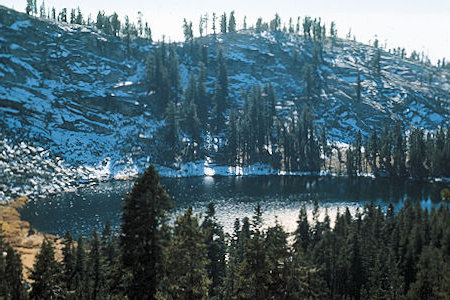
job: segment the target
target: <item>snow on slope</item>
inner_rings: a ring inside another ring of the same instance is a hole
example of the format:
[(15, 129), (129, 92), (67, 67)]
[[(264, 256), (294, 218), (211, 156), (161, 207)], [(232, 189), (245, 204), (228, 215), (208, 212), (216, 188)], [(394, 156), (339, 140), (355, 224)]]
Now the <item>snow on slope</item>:
[[(155, 133), (164, 123), (150, 111), (145, 61), (148, 55), (156, 47), (139, 38), (128, 47), (119, 39), (99, 33), (96, 29), (77, 25), (61, 24), (28, 16), (0, 6), (0, 129), (11, 148), (24, 142), (32, 147), (40, 147), (57, 155), (68, 169), (82, 167), (87, 171), (76, 178), (86, 180), (129, 177), (143, 170), (152, 160)], [(279, 114), (289, 116), (295, 108), (308, 104), (313, 108), (319, 124), (327, 127), (330, 136), (334, 141), (349, 142), (358, 129), (365, 135), (374, 127), (379, 128), (396, 120), (402, 121), (407, 126), (417, 126), (433, 129), (449, 123), (450, 74), (432, 67), (400, 59), (382, 51), (381, 76), (375, 75), (369, 66), (376, 50), (372, 47), (351, 41), (338, 41), (336, 47), (326, 42), (323, 55), (324, 61), (319, 70), (322, 83), (318, 97), (311, 101), (306, 100), (301, 68), (312, 58), (312, 43), (300, 36), (278, 33), (257, 33), (246, 31), (241, 33), (203, 37), (200, 41), (208, 46), (209, 62), (207, 68), (208, 91), (212, 91), (215, 80), (216, 54), (219, 47), (223, 49), (229, 76), (231, 101), (242, 104), (242, 90), (248, 90), (257, 84), (272, 83), (277, 93)], [(265, 166), (255, 166), (242, 170), (233, 170), (226, 166), (217, 166), (206, 160), (174, 167), (160, 167), (163, 175), (172, 176), (278, 173)], [(179, 56), (182, 86), (186, 86), (190, 71), (196, 71), (186, 47), (180, 42), (175, 50)], [(362, 86), (362, 102), (355, 103), (355, 85), (358, 69), (361, 74)], [(294, 62), (293, 51), (298, 52), (298, 61)], [(9, 192), (16, 181), (12, 180)]]

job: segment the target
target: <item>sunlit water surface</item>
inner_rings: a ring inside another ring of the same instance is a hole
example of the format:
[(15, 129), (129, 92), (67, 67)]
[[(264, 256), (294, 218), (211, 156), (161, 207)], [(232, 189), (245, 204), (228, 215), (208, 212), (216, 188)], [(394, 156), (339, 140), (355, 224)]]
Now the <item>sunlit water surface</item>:
[[(440, 183), (436, 184), (398, 181), (383, 179), (360, 178), (351, 180), (347, 178), (283, 176), (259, 176), (255, 177), (200, 177), (171, 179), (167, 178), (162, 179), (175, 206), (171, 213), (172, 219), (183, 212), (191, 205), (197, 214), (204, 213), (209, 201), (215, 204), (217, 218), (227, 232), (231, 232), (235, 218), (252, 217), (256, 203), (260, 204), (264, 212), (263, 217), (266, 225), (273, 225), (276, 219), (289, 231), (295, 230), (299, 209), (305, 204), (310, 218), (312, 212), (314, 199), (318, 199), (322, 219), (327, 211), (333, 222), (338, 210), (343, 212), (347, 206), (353, 214), (359, 209), (372, 202), (385, 210), (390, 202), (396, 209), (400, 209), (405, 199), (409, 198), (414, 201), (419, 201), (423, 208), (430, 209), (441, 204), (440, 191), (447, 185)], [(133, 182), (116, 181), (101, 184), (41, 200), (30, 201), (22, 211), (22, 216), (40, 231), (61, 235), (68, 231), (77, 234), (89, 235), (94, 229), (101, 231), (107, 221), (110, 221), (114, 228), (120, 228), (120, 218), (124, 195), (130, 191)]]

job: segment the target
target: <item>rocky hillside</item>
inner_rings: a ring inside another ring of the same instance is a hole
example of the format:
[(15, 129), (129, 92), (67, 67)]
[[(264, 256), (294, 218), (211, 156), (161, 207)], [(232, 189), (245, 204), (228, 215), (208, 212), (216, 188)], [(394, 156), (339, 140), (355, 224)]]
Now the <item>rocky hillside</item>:
[[(120, 39), (102, 34), (90, 27), (57, 23), (33, 17), (0, 6), (0, 123), (2, 146), (0, 150), (0, 173), (4, 174), (0, 181), (14, 186), (16, 172), (11, 169), (11, 162), (28, 157), (24, 149), (40, 147), (58, 159), (67, 170), (83, 166), (90, 167), (103, 177), (127, 175), (139, 170), (151, 160), (153, 136), (158, 128), (164, 125), (161, 116), (154, 115), (148, 104), (151, 99), (145, 65), (148, 54), (156, 48), (146, 40), (137, 39), (128, 46)], [(212, 63), (207, 66), (208, 88), (211, 92), (215, 81), (215, 60), (218, 47), (223, 49), (229, 76), (231, 101), (240, 105), (243, 91), (257, 84), (271, 83), (275, 86), (278, 114), (286, 114), (306, 103), (312, 107), (318, 123), (326, 127), (331, 139), (347, 143), (358, 129), (367, 134), (371, 128), (379, 128), (400, 120), (407, 127), (415, 126), (433, 129), (450, 122), (450, 73), (437, 68), (406, 60), (382, 51), (380, 75), (373, 72), (372, 63), (376, 49), (358, 42), (339, 40), (333, 45), (331, 41), (325, 42), (322, 54), (323, 60), (319, 69), (320, 89), (312, 101), (305, 97), (305, 85), (302, 75), (302, 68), (312, 57), (312, 43), (301, 36), (279, 33), (245, 31), (237, 33), (204, 37), (199, 41), (208, 46), (207, 54)], [(176, 51), (179, 57), (182, 85), (186, 86), (190, 71), (196, 71), (186, 45), (179, 42)], [(361, 80), (361, 101), (355, 101), (355, 87), (359, 69)], [(31, 160), (29, 168), (42, 163)], [(89, 178), (88, 174), (81, 174), (80, 178)], [(0, 190), (9, 191), (5, 184)], [(72, 170), (61, 175), (72, 174)]]

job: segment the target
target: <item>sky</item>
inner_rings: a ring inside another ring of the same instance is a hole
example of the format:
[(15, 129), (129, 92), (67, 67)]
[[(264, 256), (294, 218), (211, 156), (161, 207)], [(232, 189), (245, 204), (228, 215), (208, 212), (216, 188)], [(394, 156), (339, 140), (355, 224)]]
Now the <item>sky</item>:
[[(182, 25), (183, 17), (194, 22), (194, 35), (198, 35), (198, 21), (201, 15), (207, 13), (211, 16), (213, 11), (220, 14), (234, 10), (239, 28), (242, 24), (245, 15), (249, 24), (254, 24), (257, 18), (261, 17), (268, 22), (277, 11), (281, 17), (283, 22), (287, 22), (290, 16), (294, 19), (307, 15), (313, 17), (320, 17), (328, 25), (331, 21), (335, 21), (338, 29), (338, 36), (345, 37), (350, 29), (358, 41), (367, 43), (377, 37), (382, 45), (386, 43), (388, 48), (399, 47), (404, 47), (409, 54), (412, 50), (423, 51), (435, 63), (439, 58), (446, 57), (450, 62), (450, 0), (324, 0), (229, 0), (223, 1), (209, 0), (70, 0), (45, 0), (46, 7), (54, 7), (58, 10), (64, 7), (75, 8), (79, 6), (85, 15), (91, 14), (94, 18), (99, 10), (104, 10), (108, 15), (115, 11), (123, 18), (126, 14), (132, 19), (137, 18), (138, 11), (142, 12), (145, 19), (149, 22), (154, 39), (160, 39), (164, 34), (167, 40), (177, 41), (183, 39)], [(24, 11), (26, 0), (0, 0), (0, 4), (20, 11)], [(42, 0), (37, 0), (39, 6)]]

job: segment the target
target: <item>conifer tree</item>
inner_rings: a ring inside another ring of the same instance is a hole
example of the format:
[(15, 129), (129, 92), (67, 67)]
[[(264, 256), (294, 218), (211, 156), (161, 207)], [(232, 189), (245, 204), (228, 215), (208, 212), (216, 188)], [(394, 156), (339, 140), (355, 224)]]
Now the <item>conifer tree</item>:
[(378, 168), (377, 162), (377, 159), (379, 151), (378, 137), (376, 131), (374, 131), (371, 135), (369, 139), (366, 151), (368, 155), (369, 163), (373, 172), (374, 171)]
[(424, 166), (425, 158), (425, 146), (423, 134), (423, 131), (419, 129), (414, 129), (410, 135), (409, 140), (409, 158), (408, 165), (409, 173), (412, 177), (419, 178), (423, 178), (426, 174), (426, 170)]
[(45, 18), (46, 17), (46, 13), (45, 4), (44, 0), (41, 3), (41, 5), (39, 11), (39, 15), (41, 18)]
[(75, 252), (75, 261), (73, 278), (74, 286), (76, 293), (82, 297), (87, 297), (88, 293), (87, 289), (86, 266), (86, 253), (84, 245), (84, 241), (81, 235), (77, 238), (77, 244)]
[(88, 256), (87, 275), (87, 279), (89, 283), (88, 290), (89, 288), (89, 298), (94, 300), (103, 298), (101, 296), (103, 291), (102, 280), (103, 270), (101, 269), (100, 252), (100, 244), (96, 230), (95, 229), (91, 237), (90, 246), (90, 250)]
[(145, 22), (144, 33), (144, 37), (151, 43), (153, 42), (152, 37), (152, 32), (150, 27), (148, 23), (149, 22)]
[(262, 28), (262, 18), (258, 18), (256, 23), (255, 26), (255, 30), (258, 34), (259, 33), (263, 31)]
[(290, 263), (290, 256), (288, 244), (288, 235), (279, 223), (277, 218), (274, 226), (268, 228), (265, 241), (266, 251), (268, 254), (268, 260), (271, 277), (271, 285), (269, 288), (269, 296), (276, 299), (283, 298), (287, 291), (286, 276), (286, 264)]
[(71, 9), (70, 14), (70, 24), (75, 24), (76, 20), (76, 13), (75, 9)]
[(353, 150), (350, 148), (346, 150), (346, 163), (347, 175), (351, 177), (356, 175), (355, 160), (354, 150)]
[(361, 100), (361, 89), (362, 91), (361, 83), (360, 72), (359, 69), (357, 74), (356, 91), (356, 98), (359, 103)]
[(64, 246), (62, 250), (63, 259), (62, 264), (62, 281), (64, 284), (66, 290), (72, 291), (73, 283), (73, 278), (75, 270), (75, 257), (73, 243), (73, 238), (71, 234), (67, 232), (64, 237), (64, 241), (63, 242)]
[(185, 18), (183, 21), (183, 31), (186, 43), (187, 41), (191, 41), (193, 38), (192, 22), (188, 22)]
[(214, 12), (212, 16), (212, 26), (213, 34), (216, 35), (216, 13)]
[(30, 296), (30, 299), (56, 299), (64, 297), (64, 292), (58, 280), (59, 274), (59, 265), (55, 260), (53, 247), (49, 240), (44, 239), (40, 251), (36, 256), (35, 263), (31, 272), (30, 279), (32, 280)]
[(211, 297), (218, 296), (223, 294), (223, 284), (226, 273), (226, 252), (225, 235), (222, 226), (217, 222), (214, 205), (211, 201), (207, 208), (206, 215), (202, 223), (201, 228), (205, 235), (205, 240), (207, 256), (209, 261), (206, 267), (208, 276), (211, 280), (210, 290), (209, 294)]
[(20, 257), (20, 254), (15, 251), (12, 247), (8, 246), (6, 250), (5, 269), (5, 280), (7, 288), (7, 299), (18, 300), (22, 299), (26, 299), (24, 285), (23, 287), (22, 264)]
[(301, 251), (305, 253), (311, 240), (310, 233), (311, 235), (309, 223), (307, 217), (306, 205), (302, 205), (297, 222), (297, 227), (294, 233), (294, 236), (295, 240), (293, 245), (296, 252)]
[(184, 215), (177, 218), (174, 228), (173, 237), (168, 248), (168, 254), (167, 271), (162, 288), (159, 295), (164, 298), (179, 299), (207, 299), (209, 294), (208, 292), (211, 282), (208, 276), (206, 268), (208, 263), (206, 247), (204, 240), (204, 235), (198, 223), (198, 218), (193, 215), (192, 207), (189, 207)]
[[(115, 36), (119, 36), (119, 33), (121, 29), (121, 24), (119, 20), (118, 15), (115, 11), (111, 17), (111, 21), (110, 21), (112, 29), (112, 34)], [(148, 37), (146, 38), (152, 39), (151, 38), (151, 34), (150, 33), (150, 38)]]
[(442, 261), (441, 256), (438, 249), (434, 248), (426, 247), (423, 251), (420, 257), (418, 264), (417, 280), (412, 284), (407, 294), (408, 298), (413, 299), (438, 299), (440, 292), (440, 285), (442, 278), (441, 274), (442, 266)]
[(226, 13), (223, 13), (223, 15), (221, 15), (220, 24), (220, 32), (224, 34), (227, 33), (227, 18)]
[(227, 136), (227, 146), (228, 160), (228, 164), (231, 166), (236, 166), (239, 160), (238, 157), (238, 136), (237, 121), (238, 123), (237, 110), (234, 108), (232, 108), (230, 114), (228, 123)]
[(356, 137), (354, 149), (355, 170), (357, 172), (362, 172), (362, 138), (361, 131), (359, 130)]
[(271, 281), (268, 254), (265, 250), (264, 240), (265, 238), (262, 228), (262, 213), (260, 205), (257, 204), (252, 222), (252, 235), (246, 244), (243, 261), (238, 268), (238, 280), (234, 288), (234, 297), (241, 299), (267, 299), (269, 294), (269, 288)]
[[(200, 62), (198, 67), (197, 84), (197, 102), (196, 102), (199, 120), (200, 120), (201, 124), (208, 124), (208, 114), (210, 102), (209, 104), (208, 99), (208, 95), (206, 89), (206, 67), (204, 62)], [(206, 47), (202, 48), (206, 50)]]
[(65, 8), (63, 8), (60, 13), (60, 21), (63, 22), (67, 23), (67, 9)]
[(402, 130), (400, 124), (396, 124), (394, 128), (393, 139), (394, 146), (393, 151), (393, 155), (394, 163), (393, 167), (395, 175), (401, 177), (406, 176), (406, 141), (402, 134)]
[(376, 73), (377, 74), (379, 75), (381, 71), (381, 50), (379, 49), (377, 49), (374, 56), (373, 61), (373, 68)]
[(143, 298), (154, 299), (156, 292), (160, 287), (165, 262), (164, 257), (164, 250), (168, 243), (167, 212), (172, 206), (170, 199), (164, 188), (159, 182), (159, 176), (155, 168), (151, 165), (135, 183), (131, 192), (125, 198), (125, 202), (123, 209), (120, 242), (122, 253), (122, 263), (124, 268), (129, 274), (129, 280), (126, 284), (126, 293), (130, 299), (138, 299)]
[(167, 157), (168, 161), (173, 161), (178, 154), (180, 141), (179, 140), (179, 133), (178, 116), (176, 107), (174, 103), (170, 101), (167, 106), (165, 120), (166, 124), (165, 133), (165, 140), (170, 150)]
[(37, 0), (33, 0), (32, 4), (33, 2), (32, 9), (33, 15), (37, 16)]
[(77, 10), (77, 14), (75, 19), (75, 23), (81, 25), (83, 24), (83, 15), (82, 15), (80, 7), (78, 7)]
[(385, 171), (390, 174), (392, 173), (392, 167), (391, 163), (392, 155), (392, 146), (391, 135), (388, 127), (386, 126), (382, 132), (380, 139), (380, 167)]
[(217, 60), (217, 82), (215, 88), (214, 94), (215, 122), (215, 128), (217, 132), (223, 128), (224, 120), (224, 114), (227, 107), (228, 93), (228, 80), (227, 71), (223, 55), (222, 49), (219, 49)]
[(234, 15), (234, 11), (233, 10), (230, 14), (229, 18), (228, 31), (228, 32), (233, 33), (237, 32), (236, 31), (236, 20)]
[(32, 14), (33, 10), (33, 0), (27, 0), (26, 4), (26, 8), (25, 10), (28, 15)]

